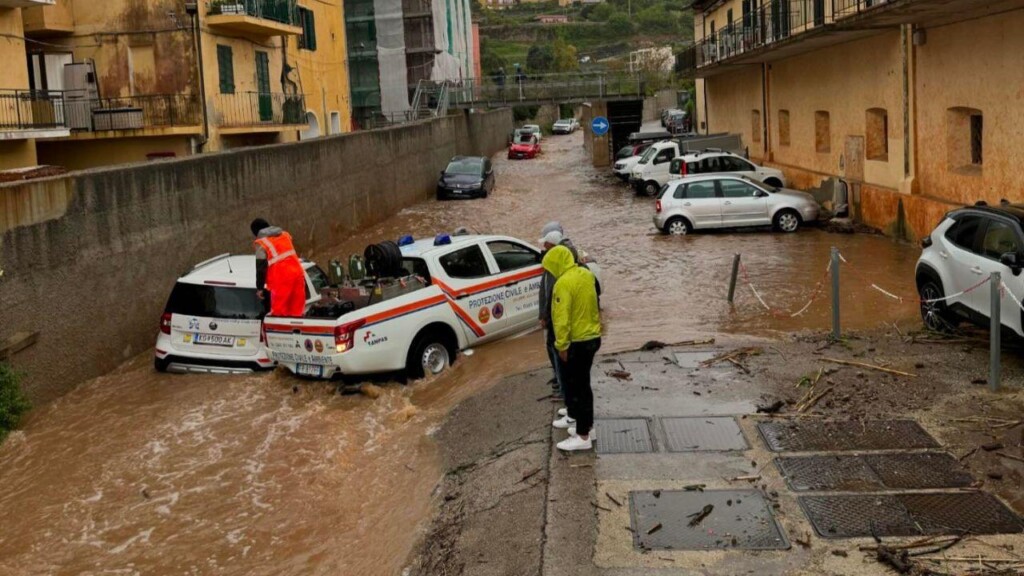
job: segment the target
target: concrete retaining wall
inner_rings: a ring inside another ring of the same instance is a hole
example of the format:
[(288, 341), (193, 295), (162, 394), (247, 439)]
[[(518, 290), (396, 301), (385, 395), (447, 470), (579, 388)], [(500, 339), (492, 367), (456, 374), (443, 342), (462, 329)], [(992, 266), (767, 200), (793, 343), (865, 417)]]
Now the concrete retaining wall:
[(14, 357), (16, 367), (28, 372), (27, 390), (36, 401), (46, 401), (67, 391), (80, 381), (107, 372), (131, 356), (152, 347), (160, 314), (174, 279), (197, 261), (225, 252), (246, 253), (251, 250), (250, 220), (261, 215), (291, 231), (305, 254), (336, 243), (355, 232), (433, 194), (438, 172), (454, 154), (490, 155), (504, 147), (513, 123), (510, 109), (481, 114), (465, 114), (378, 131), (360, 132), (310, 141), (199, 156), (186, 159), (72, 173), (60, 177), (0, 187), (0, 342), (21, 331), (40, 332), (39, 343)]

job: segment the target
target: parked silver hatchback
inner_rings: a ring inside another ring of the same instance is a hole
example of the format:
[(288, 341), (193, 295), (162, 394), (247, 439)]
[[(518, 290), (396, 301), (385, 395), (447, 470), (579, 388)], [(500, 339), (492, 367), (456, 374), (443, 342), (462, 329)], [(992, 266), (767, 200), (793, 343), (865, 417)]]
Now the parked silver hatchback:
[(655, 206), (654, 225), (665, 234), (681, 235), (700, 229), (771, 225), (784, 232), (795, 232), (801, 225), (818, 219), (820, 206), (809, 193), (773, 187), (747, 177), (722, 174), (692, 175), (663, 185)]

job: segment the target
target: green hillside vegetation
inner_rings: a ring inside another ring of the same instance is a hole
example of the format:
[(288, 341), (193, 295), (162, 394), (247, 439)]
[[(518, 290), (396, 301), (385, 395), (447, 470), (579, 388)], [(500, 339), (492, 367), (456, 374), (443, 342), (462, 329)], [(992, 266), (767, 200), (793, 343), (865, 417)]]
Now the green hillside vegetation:
[[(503, 67), (510, 74), (517, 62), (530, 74), (569, 72), (579, 70), (623, 69), (628, 63), (628, 52), (641, 48), (670, 45), (676, 53), (692, 42), (693, 23), (692, 12), (679, 3), (662, 0), (608, 0), (601, 4), (561, 7), (556, 2), (526, 3), (503, 10), (475, 7), (481, 30), (481, 63), (484, 74), (490, 76)], [(568, 15), (570, 22), (562, 24), (540, 24), (534, 19), (541, 14)], [(589, 56), (589, 62), (580, 64), (579, 58)]]

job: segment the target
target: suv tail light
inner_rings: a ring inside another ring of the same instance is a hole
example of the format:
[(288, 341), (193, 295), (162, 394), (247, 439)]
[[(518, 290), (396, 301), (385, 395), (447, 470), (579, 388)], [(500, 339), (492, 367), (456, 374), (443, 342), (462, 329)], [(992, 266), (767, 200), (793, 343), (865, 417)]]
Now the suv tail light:
[(260, 327), (260, 343), (262, 344), (266, 344), (267, 342), (266, 331), (266, 326), (264, 322), (261, 322)]
[(680, 175), (682, 176), (686, 176), (688, 172), (687, 169), (687, 163), (684, 161), (680, 161)]
[(172, 313), (166, 312), (161, 316), (160, 325), (160, 330), (163, 334), (170, 335), (171, 333), (171, 327)]
[(362, 319), (335, 327), (334, 332), (334, 336), (337, 352), (341, 353), (351, 349), (354, 345), (355, 332), (360, 328), (366, 324), (366, 320)]
[(658, 199), (655, 204), (656, 212), (656, 213), (660, 213), (662, 210), (662, 204), (660, 199)]

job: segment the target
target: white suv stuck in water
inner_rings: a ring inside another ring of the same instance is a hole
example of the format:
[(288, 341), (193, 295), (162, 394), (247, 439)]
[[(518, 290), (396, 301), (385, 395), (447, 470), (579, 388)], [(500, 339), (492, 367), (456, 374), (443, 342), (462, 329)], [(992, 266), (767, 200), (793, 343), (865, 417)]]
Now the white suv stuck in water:
[(1021, 308), (1015, 301), (1024, 296), (1024, 276), (1020, 275), (1024, 267), (1024, 204), (997, 206), (975, 206), (951, 211), (922, 243), (923, 251), (917, 263), (915, 278), (921, 301), (922, 320), (929, 329), (944, 331), (952, 329), (964, 319), (988, 326), (991, 307), (991, 289), (985, 282), (992, 272), (999, 272), (1007, 289), (1001, 291), (1001, 325), (1024, 337)]
[[(176, 281), (160, 321), (160, 330), (156, 342), (154, 363), (156, 370), (183, 373), (243, 373), (275, 367), (268, 355), (262, 333), (262, 326), (265, 313), (264, 302), (257, 297), (255, 255), (233, 255), (224, 254), (199, 264)], [(326, 274), (313, 263), (302, 261), (306, 273), (307, 305), (319, 300), (319, 291), (328, 284)]]

